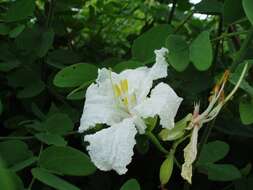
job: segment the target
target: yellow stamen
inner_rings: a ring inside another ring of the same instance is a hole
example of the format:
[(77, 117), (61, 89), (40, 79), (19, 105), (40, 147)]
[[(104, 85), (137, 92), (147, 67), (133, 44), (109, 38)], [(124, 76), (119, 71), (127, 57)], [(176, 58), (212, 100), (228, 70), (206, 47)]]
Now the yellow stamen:
[(113, 84), (113, 89), (116, 96), (117, 97), (121, 96), (121, 92), (120, 88), (116, 83), (114, 86)]
[(128, 91), (128, 81), (125, 79), (120, 81), (120, 86), (123, 93), (129, 92)]

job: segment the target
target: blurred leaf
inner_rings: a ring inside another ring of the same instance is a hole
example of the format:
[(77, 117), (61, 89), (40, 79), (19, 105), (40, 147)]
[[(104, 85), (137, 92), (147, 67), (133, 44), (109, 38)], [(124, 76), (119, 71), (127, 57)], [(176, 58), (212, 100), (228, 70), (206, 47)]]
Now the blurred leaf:
[(12, 178), (9, 170), (4, 167), (4, 163), (2, 161), (0, 157), (0, 185), (1, 189), (6, 190), (16, 190), (13, 179)]
[(49, 116), (45, 122), (43, 124), (47, 132), (52, 133), (50, 134), (64, 135), (69, 132), (73, 130), (74, 126), (74, 124), (71, 119), (70, 119), (68, 115), (61, 113), (56, 113), (54, 114)]
[(69, 147), (61, 147), (51, 146), (43, 151), (40, 157), (39, 163), (40, 167), (53, 171), (57, 173), (61, 173), (65, 175), (83, 176), (90, 175), (95, 172), (96, 168), (95, 167), (92, 163), (87, 155), (80, 151), (76, 149)]
[(35, 137), (42, 142), (48, 145), (62, 146), (66, 146), (67, 144), (67, 143), (64, 139), (64, 138), (59, 135), (55, 134), (45, 133), (37, 133), (39, 134), (35, 134)]
[(213, 163), (222, 159), (228, 154), (229, 150), (229, 146), (227, 143), (220, 141), (217, 140), (217, 141), (210, 142), (204, 145), (199, 157), (198, 162), (197, 160), (197, 165), (204, 165), (209, 163)]
[(138, 60), (139, 61), (147, 61), (155, 57), (155, 55), (154, 50), (159, 49), (164, 46), (165, 46), (165, 41), (168, 36), (171, 32), (172, 30), (170, 26), (168, 25), (157, 25), (159, 26), (155, 26), (144, 33), (135, 40), (132, 46), (132, 56), (133, 58)]
[(239, 170), (233, 165), (229, 164), (207, 164), (201, 167), (206, 170), (207, 170), (208, 175), (208, 179), (210, 180), (219, 181), (230, 181), (235, 180), (241, 178), (241, 174)]
[(9, 32), (10, 39), (11, 38), (16, 38), (20, 33), (24, 31), (25, 27), (26, 26), (22, 24), (17, 26)]
[(48, 51), (52, 46), (54, 38), (54, 31), (51, 29), (49, 29), (44, 32), (43, 33), (41, 36), (41, 43), (37, 51), (37, 55), (40, 57), (41, 57), (45, 56)]
[(237, 20), (238, 20), (245, 16), (242, 5), (241, 0), (225, 0), (224, 5), (224, 16), (223, 14), (224, 22), (227, 24), (229, 24), (236, 21)]
[(8, 168), (9, 167), (12, 166), (17, 163), (21, 162), (33, 156), (33, 153), (29, 150), (27, 145), (22, 141), (18, 140), (9, 140), (7, 141), (0, 142), (0, 154), (6, 163)]
[(135, 179), (128, 179), (130, 180), (126, 181), (120, 189), (121, 190), (141, 190), (140, 186), (137, 180)]
[(7, 22), (12, 22), (22, 20), (28, 18), (28, 17), (33, 15), (33, 12), (35, 8), (35, 0), (18, 0), (14, 2), (13, 2), (11, 6), (8, 10), (5, 18)]
[(209, 36), (209, 32), (205, 31), (200, 34), (197, 37), (192, 43), (190, 47), (190, 59), (193, 63), (196, 68), (201, 71), (205, 71), (206, 70), (211, 66), (213, 58), (212, 57), (212, 47)]
[(27, 159), (14, 165), (11, 167), (10, 168), (11, 171), (16, 172), (17, 172), (31, 165), (37, 161), (37, 157), (31, 157)]
[(242, 1), (244, 10), (247, 17), (253, 26), (253, 10), (252, 12), (253, 8), (253, 1), (251, 0), (244, 0)]
[(7, 35), (9, 33), (10, 29), (6, 24), (2, 23), (0, 23), (0, 35)]
[(169, 62), (175, 70), (179, 71), (180, 72), (185, 70), (189, 63), (189, 48), (186, 42), (182, 37), (183, 36), (175, 35), (169, 35), (169, 36), (166, 40), (166, 46), (169, 51), (168, 58)]
[(78, 63), (80, 64), (76, 64), (66, 67), (57, 73), (54, 79), (54, 85), (58, 86), (59, 87), (76, 87), (93, 80), (96, 79), (97, 75), (97, 70), (99, 69), (95, 66), (90, 64), (82, 63)]
[(18, 67), (20, 64), (21, 63), (17, 60), (10, 60), (8, 61), (0, 62), (0, 71), (5, 72), (7, 72), (13, 69)]
[(34, 168), (31, 170), (34, 178), (49, 186), (54, 188), (58, 190), (80, 190), (79, 188), (60, 178), (48, 172), (48, 171), (41, 168)]
[(222, 3), (217, 0), (202, 0), (201, 2), (195, 5), (195, 12), (202, 13), (210, 14), (212, 13), (216, 14), (219, 13), (219, 14), (223, 12), (223, 3)]
[(253, 99), (248, 100), (244, 98), (245, 99), (241, 99), (239, 106), (240, 117), (243, 124), (245, 125), (249, 125), (253, 123)]

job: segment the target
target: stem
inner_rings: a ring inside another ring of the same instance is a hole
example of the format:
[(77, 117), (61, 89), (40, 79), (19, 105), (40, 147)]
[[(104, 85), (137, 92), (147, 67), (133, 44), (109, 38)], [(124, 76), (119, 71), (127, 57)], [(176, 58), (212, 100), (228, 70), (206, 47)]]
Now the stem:
[(168, 24), (171, 24), (171, 22), (173, 18), (174, 13), (176, 8), (177, 0), (173, 0), (173, 3), (171, 11), (169, 13), (168, 20)]
[(245, 57), (246, 53), (248, 49), (248, 47), (250, 44), (253, 38), (253, 28), (252, 26), (248, 33), (246, 38), (243, 43), (237, 55), (234, 60), (233, 64), (231, 66), (231, 72), (233, 72), (239, 63), (242, 62)]
[(155, 136), (153, 133), (148, 131), (148, 132), (145, 133), (146, 135), (151, 141), (158, 149), (160, 151), (165, 154), (169, 154), (169, 151), (164, 148), (159, 141)]
[(216, 41), (226, 38), (235, 36), (243, 34), (246, 34), (250, 31), (248, 30), (244, 31), (242, 31), (229, 33), (225, 33), (216, 38), (215, 38), (210, 41)]
[(177, 27), (175, 28), (174, 33), (177, 33), (181, 28), (184, 24), (188, 22), (188, 19), (189, 21), (192, 16), (193, 16), (194, 12), (193, 10), (190, 10), (185, 19), (181, 21)]

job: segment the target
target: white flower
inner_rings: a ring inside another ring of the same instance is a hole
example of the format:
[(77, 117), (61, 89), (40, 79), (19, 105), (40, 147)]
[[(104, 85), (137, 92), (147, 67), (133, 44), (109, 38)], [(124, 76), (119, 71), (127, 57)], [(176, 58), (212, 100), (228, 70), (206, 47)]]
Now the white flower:
[(98, 77), (95, 83), (89, 86), (86, 92), (86, 98), (83, 112), (80, 123), (79, 132), (94, 128), (96, 124), (106, 124), (111, 127), (101, 130), (91, 135), (86, 135), (84, 140), (89, 142), (88, 150), (91, 159), (98, 168), (104, 171), (114, 170), (119, 174), (124, 174), (127, 170), (126, 166), (130, 163), (133, 155), (133, 148), (136, 143), (135, 136), (138, 132), (144, 135), (146, 127), (144, 119), (152, 116), (159, 115), (162, 127), (167, 128), (174, 128), (174, 118), (182, 100), (173, 90), (169, 85), (161, 82), (151, 90), (154, 80), (167, 77), (167, 63), (165, 59), (165, 55), (168, 51), (165, 47), (155, 51), (156, 57), (156, 63), (150, 68), (146, 67), (142, 67), (135, 69), (126, 70), (118, 74), (104, 68), (98, 71)]

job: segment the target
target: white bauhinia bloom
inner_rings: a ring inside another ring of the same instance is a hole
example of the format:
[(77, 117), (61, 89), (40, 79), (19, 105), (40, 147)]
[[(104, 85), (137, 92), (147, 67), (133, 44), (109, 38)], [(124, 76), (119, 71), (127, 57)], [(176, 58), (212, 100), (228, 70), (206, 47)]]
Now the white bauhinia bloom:
[(93, 128), (98, 124), (106, 124), (111, 127), (100, 130), (94, 134), (84, 136), (86, 137), (83, 139), (89, 143), (87, 148), (92, 161), (99, 169), (105, 171), (114, 170), (119, 174), (124, 174), (127, 170), (126, 166), (130, 163), (133, 155), (133, 148), (136, 143), (135, 136), (137, 133), (144, 134), (146, 127), (144, 120), (145, 118), (157, 115), (160, 117), (160, 124), (165, 128), (174, 128), (174, 119), (182, 99), (174, 91), (169, 85), (161, 82), (151, 90), (153, 85), (153, 81), (167, 76), (167, 64), (165, 56), (168, 51), (165, 47), (159, 50), (155, 50), (156, 58), (156, 62), (151, 68), (145, 67), (140, 67), (136, 69), (128, 69), (118, 74), (104, 68), (98, 71), (98, 77), (95, 83), (91, 84), (86, 91), (86, 98), (83, 112), (80, 123), (79, 133)]

